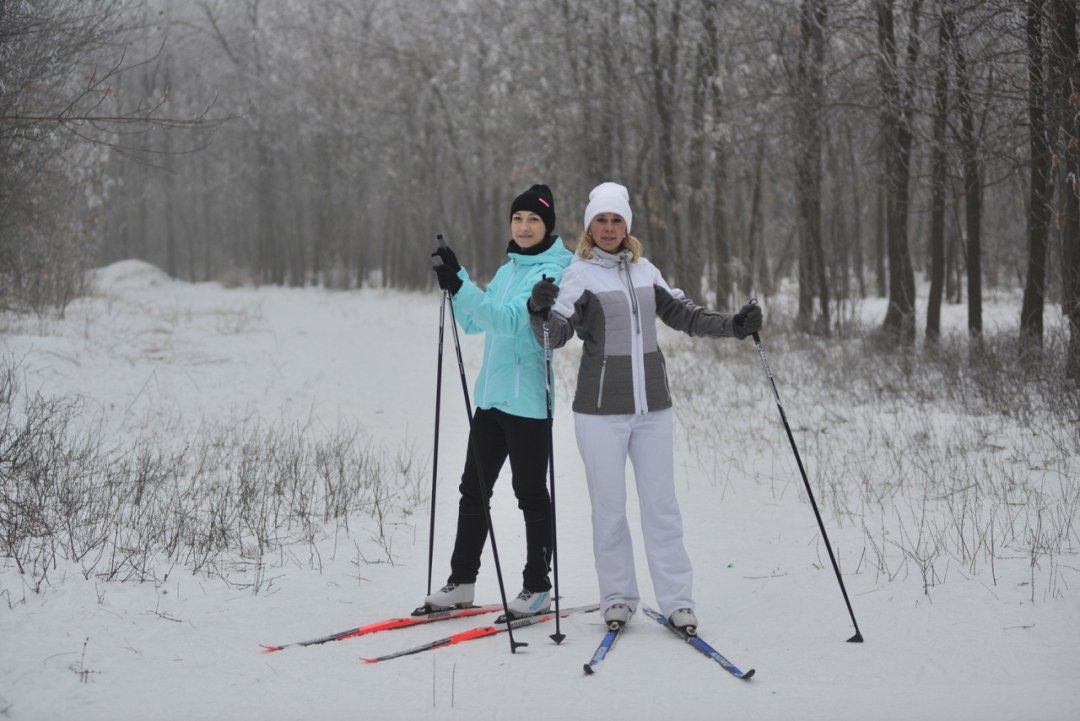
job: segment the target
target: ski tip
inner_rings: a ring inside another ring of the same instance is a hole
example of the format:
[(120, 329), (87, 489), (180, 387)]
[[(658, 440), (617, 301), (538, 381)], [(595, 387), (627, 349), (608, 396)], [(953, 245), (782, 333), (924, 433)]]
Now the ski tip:
[(755, 673), (755, 669), (751, 668), (740, 676), (737, 677), (744, 680), (748, 680), (753, 677)]
[(365, 664), (370, 664), (378, 662), (379, 659), (375, 658), (362, 657), (361, 656), (360, 661)]
[(591, 664), (587, 663), (582, 666), (586, 675), (593, 675), (595, 672)]
[(285, 646), (275, 645), (261, 645), (261, 653), (273, 653), (282, 650)]

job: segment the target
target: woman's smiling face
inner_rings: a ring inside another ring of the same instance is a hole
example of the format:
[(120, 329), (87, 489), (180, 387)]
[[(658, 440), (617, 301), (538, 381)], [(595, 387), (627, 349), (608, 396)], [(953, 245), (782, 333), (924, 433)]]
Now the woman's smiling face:
[(528, 248), (536, 245), (542, 241), (546, 234), (546, 228), (543, 219), (533, 211), (521, 210), (511, 214), (511, 232), (514, 242), (521, 248)]
[(620, 216), (614, 213), (599, 213), (590, 223), (588, 231), (596, 246), (607, 252), (615, 252), (621, 245), (623, 241), (628, 235), (625, 220)]

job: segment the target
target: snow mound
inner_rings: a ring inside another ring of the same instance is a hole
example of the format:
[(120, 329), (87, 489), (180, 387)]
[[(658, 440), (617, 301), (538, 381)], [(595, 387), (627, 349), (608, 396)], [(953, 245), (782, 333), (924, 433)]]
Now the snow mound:
[(97, 293), (120, 287), (132, 289), (156, 287), (171, 282), (169, 276), (161, 269), (142, 260), (130, 259), (116, 262), (110, 265), (90, 271), (88, 275), (89, 284)]

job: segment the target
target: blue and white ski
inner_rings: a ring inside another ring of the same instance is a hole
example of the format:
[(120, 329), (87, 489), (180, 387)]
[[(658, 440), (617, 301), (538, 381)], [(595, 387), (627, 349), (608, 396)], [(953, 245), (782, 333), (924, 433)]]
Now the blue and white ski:
[(743, 671), (717, 651), (710, 645), (696, 635), (688, 633), (684, 630), (671, 625), (663, 615), (652, 609), (643, 606), (642, 611), (661, 625), (665, 627), (705, 655), (717, 662), (726, 670), (738, 679), (750, 679), (755, 673), (754, 669)]
[(620, 636), (625, 624), (613, 621), (597, 648), (590, 662), (584, 664), (584, 670), (586, 674), (590, 675), (595, 672), (595, 668), (606, 656)]

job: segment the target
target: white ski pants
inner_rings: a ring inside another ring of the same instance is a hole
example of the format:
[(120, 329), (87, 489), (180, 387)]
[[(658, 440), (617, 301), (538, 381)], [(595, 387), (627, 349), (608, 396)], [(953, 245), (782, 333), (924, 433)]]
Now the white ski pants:
[(625, 603), (635, 610), (640, 600), (631, 538), (626, 512), (626, 461), (628, 456), (633, 467), (638, 498), (645, 551), (654, 591), (661, 612), (667, 616), (681, 608), (693, 608), (691, 563), (684, 546), (682, 524), (674, 486), (673, 435), (673, 411), (666, 409), (642, 414), (618, 415), (594, 415), (575, 413), (576, 438), (585, 467), (592, 508), (593, 548), (603, 611), (615, 603)]

